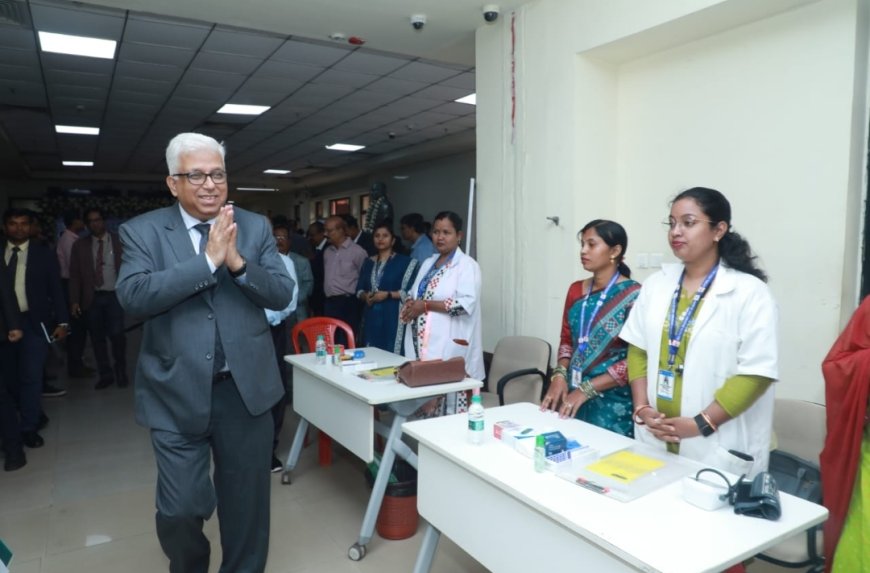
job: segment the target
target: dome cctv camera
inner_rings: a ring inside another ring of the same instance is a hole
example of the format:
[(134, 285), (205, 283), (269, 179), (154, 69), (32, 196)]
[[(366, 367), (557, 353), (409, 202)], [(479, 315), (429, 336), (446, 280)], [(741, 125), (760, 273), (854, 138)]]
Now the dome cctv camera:
[(484, 19), (486, 22), (491, 23), (496, 21), (499, 15), (500, 9), (498, 5), (492, 4), (487, 4), (489, 5), (484, 5), (482, 10)]
[(410, 16), (410, 21), (413, 28), (418, 31), (422, 30), (426, 22), (426, 15), (422, 14), (418, 14)]

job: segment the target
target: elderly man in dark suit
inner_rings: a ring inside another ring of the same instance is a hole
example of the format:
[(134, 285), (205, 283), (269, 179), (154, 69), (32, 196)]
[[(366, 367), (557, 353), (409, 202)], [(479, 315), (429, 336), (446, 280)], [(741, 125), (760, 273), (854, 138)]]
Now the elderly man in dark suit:
[[(127, 387), (126, 358), (126, 340), (124, 330), (124, 314), (115, 292), (117, 276), (121, 262), (122, 246), (118, 235), (107, 232), (103, 212), (98, 208), (90, 208), (85, 212), (84, 219), (90, 234), (73, 243), (69, 264), (69, 289), (70, 311), (72, 317), (81, 318), (89, 331), (98, 368), (98, 380), (94, 388), (99, 390), (116, 383), (120, 387)], [(111, 342), (114, 370), (109, 359), (107, 340)]]
[[(160, 544), (170, 561), (170, 572), (207, 572), (210, 547), (201, 526), (217, 506), (223, 551), (222, 573), (262, 572), (266, 566), (269, 538), (270, 461), (272, 450), (272, 422), (270, 410), (283, 393), (264, 307), (280, 311), (290, 303), (294, 284), (279, 257), (268, 221), (263, 217), (226, 204), (228, 186), (223, 146), (208, 136), (186, 132), (171, 139), (166, 152), (169, 175), (165, 182), (179, 203), (141, 215), (121, 226), (120, 234), (124, 250), (117, 286), (118, 298), (127, 312), (146, 319), (135, 379), (137, 421), (150, 428), (158, 470), (156, 526)], [(214, 462), (214, 479), (210, 479), (210, 464)]]
[(23, 337), (17, 344), (0, 343), (0, 357), (4, 370), (3, 376), (9, 380), (18, 404), (23, 443), (30, 448), (39, 448), (45, 443), (38, 433), (40, 421), (43, 416), (42, 407), (43, 374), (49, 348), (48, 338), (61, 339), (66, 337), (69, 319), (56, 256), (49, 248), (30, 240), (32, 216), (30, 211), (12, 208), (4, 213), (4, 225), (7, 241), (4, 247), (4, 260), (13, 285), (20, 312), (20, 320)]
[[(6, 377), (4, 372), (0, 368), (0, 437), (5, 455), (4, 464), (4, 471), (14, 471), (26, 465), (26, 458), (22, 445), (19, 421), (10, 385), (11, 381)], [(23, 337), (23, 332), (20, 327), (20, 313), (10, 276), (5, 265), (0, 264), (0, 344), (15, 344)]]

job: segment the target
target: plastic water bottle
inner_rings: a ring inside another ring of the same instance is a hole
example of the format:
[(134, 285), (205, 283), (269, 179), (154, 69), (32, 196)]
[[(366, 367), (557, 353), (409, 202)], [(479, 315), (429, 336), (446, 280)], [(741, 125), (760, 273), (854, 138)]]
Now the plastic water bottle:
[(325, 339), (323, 335), (318, 335), (315, 346), (315, 350), (316, 362), (319, 365), (325, 365), (327, 362), (327, 352), (326, 343)]
[(468, 410), (468, 431), (470, 444), (481, 444), (483, 441), (485, 428), (484, 413), (484, 408), (481, 401), (481, 397), (478, 390), (475, 390), (472, 398), (472, 402)]
[(537, 434), (536, 439), (534, 453), (534, 468), (536, 472), (544, 472), (546, 468), (546, 453), (545, 438), (543, 434)]

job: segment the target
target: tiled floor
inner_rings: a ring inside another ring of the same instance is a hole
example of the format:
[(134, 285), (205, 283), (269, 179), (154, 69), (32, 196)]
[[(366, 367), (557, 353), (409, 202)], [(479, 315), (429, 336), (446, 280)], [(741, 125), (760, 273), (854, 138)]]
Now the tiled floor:
[[(70, 388), (67, 397), (45, 399), (44, 405), (51, 424), (42, 432), (46, 445), (41, 449), (27, 450), (28, 466), (15, 472), (0, 472), (0, 537), (15, 552), (12, 573), (155, 573), (169, 569), (155, 534), (154, 511), (155, 466), (147, 431), (133, 422), (133, 388), (92, 390), (93, 381), (60, 379), (53, 384)], [(422, 536), (422, 525), (415, 537), (402, 541), (387, 541), (375, 535), (362, 562), (348, 560), (347, 549), (357, 538), (369, 491), (364, 481), (364, 463), (338, 448), (332, 467), (318, 467), (316, 447), (305, 449), (290, 486), (280, 485), (280, 474), (273, 474), (270, 550), (267, 571), (274, 573), (301, 573), (406, 572), (412, 569)], [(443, 537), (432, 570), (443, 573), (487, 571), (452, 542)], [(217, 517), (213, 517), (204, 527), (212, 544), (212, 571), (219, 570), (220, 550)], [(286, 421), (281, 450), (283, 457), (297, 420), (291, 412)], [(139, 343), (134, 334), (130, 341), (133, 348)]]
[[(153, 573), (167, 570), (167, 563), (156, 538), (154, 522), (154, 492), (156, 473), (148, 433), (132, 421), (133, 388), (92, 390), (93, 381), (59, 379), (56, 384), (70, 388), (67, 397), (45, 399), (45, 409), (52, 422), (42, 433), (47, 444), (41, 449), (27, 451), (29, 465), (17, 472), (0, 472), (0, 536), (15, 553), (12, 573)], [(349, 545), (356, 540), (369, 491), (363, 479), (363, 463), (339, 448), (332, 467), (318, 467), (315, 448), (305, 449), (290, 486), (281, 485), (279, 474), (273, 474), (270, 554), (267, 571), (275, 573), (411, 572), (424, 528), (412, 539), (389, 542), (376, 535), (369, 544), (366, 558), (356, 563), (346, 557)], [(483, 572), (487, 571), (445, 536), (440, 542), (432, 570), (441, 573)], [(205, 525), (213, 550), (211, 571), (217, 571), (221, 557), (216, 516)], [(291, 411), (282, 435), (282, 455), (297, 421)], [(749, 568), (752, 573), (785, 571), (757, 562)], [(130, 339), (131, 355), (139, 343), (135, 333)]]

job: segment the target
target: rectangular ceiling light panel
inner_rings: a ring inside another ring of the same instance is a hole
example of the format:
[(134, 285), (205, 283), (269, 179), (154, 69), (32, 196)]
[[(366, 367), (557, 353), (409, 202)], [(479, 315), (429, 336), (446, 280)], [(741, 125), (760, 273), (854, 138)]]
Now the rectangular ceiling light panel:
[(339, 143), (330, 145), (324, 147), (329, 150), (340, 151), (349, 151), (351, 152), (361, 150), (366, 146), (349, 144)]
[(93, 135), (99, 135), (99, 128), (93, 127), (78, 126), (60, 125), (56, 125), (56, 133), (70, 134)]
[(463, 103), (472, 105), (476, 105), (476, 92), (469, 95), (455, 100), (455, 102), (459, 103)]
[(240, 104), (226, 104), (218, 110), (217, 113), (229, 114), (252, 115), (259, 115), (270, 109), (270, 106), (242, 105)]
[(40, 44), (43, 51), (47, 52), (107, 59), (114, 59), (117, 41), (88, 37), (54, 33), (39, 31)]

